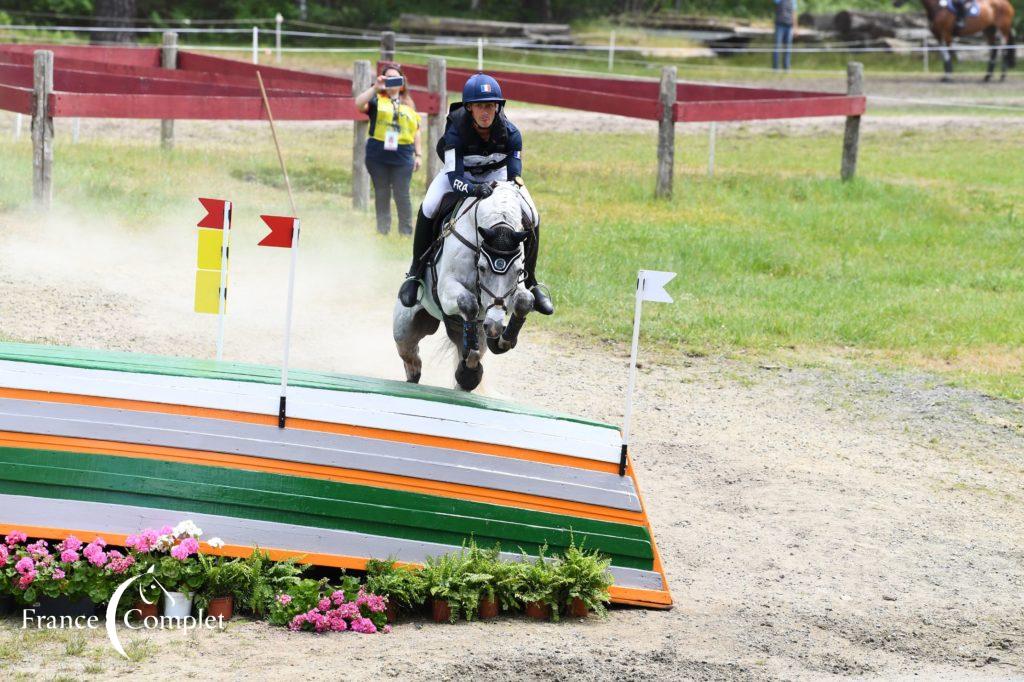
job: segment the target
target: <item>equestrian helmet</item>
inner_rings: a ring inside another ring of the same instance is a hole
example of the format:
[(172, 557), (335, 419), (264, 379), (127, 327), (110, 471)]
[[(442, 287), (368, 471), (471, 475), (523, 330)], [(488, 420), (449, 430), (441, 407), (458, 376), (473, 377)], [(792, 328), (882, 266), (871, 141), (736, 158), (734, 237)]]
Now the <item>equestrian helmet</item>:
[(478, 73), (471, 76), (466, 82), (463, 88), (462, 104), (467, 104), (481, 102), (498, 102), (502, 107), (505, 103), (500, 86), (496, 79), (483, 73)]

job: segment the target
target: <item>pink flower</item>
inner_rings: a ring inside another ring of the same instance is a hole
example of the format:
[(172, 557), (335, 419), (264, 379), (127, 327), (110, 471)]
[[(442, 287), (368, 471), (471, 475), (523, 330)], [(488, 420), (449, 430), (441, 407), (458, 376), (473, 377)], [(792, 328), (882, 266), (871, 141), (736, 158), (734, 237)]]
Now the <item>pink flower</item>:
[(128, 535), (125, 540), (124, 545), (127, 549), (137, 549), (137, 545), (139, 544), (140, 540), (139, 536), (135, 535)]
[(123, 558), (123, 554), (117, 550), (111, 550), (107, 552), (108, 557), (111, 561), (117, 559)]
[(96, 537), (93, 542), (93, 543), (90, 544), (95, 544), (102, 548), (106, 546), (106, 541), (101, 537)]
[(189, 555), (184, 546), (180, 544), (174, 547), (173, 547), (170, 553), (172, 557), (180, 561), (184, 561), (188, 559)]
[(330, 599), (326, 598), (322, 598), (318, 603), (318, 608), (322, 611), (326, 611), (330, 609), (332, 604)]
[(390, 634), (392, 630), (392, 626), (389, 624), (385, 624), (382, 630), (383, 634)]
[(336, 606), (339, 606), (345, 602), (345, 595), (343, 591), (339, 590), (332, 593), (331, 599)]
[(187, 537), (180, 543), (185, 547), (189, 554), (196, 554), (200, 551), (200, 546), (199, 542), (196, 538), (192, 537)]
[(386, 603), (383, 597), (371, 594), (366, 596), (364, 603), (371, 612), (378, 613), (386, 610)]
[(139, 541), (138, 551), (143, 552), (148, 552), (156, 545), (159, 539), (159, 535), (154, 529), (145, 529), (140, 536)]
[(82, 546), (82, 542), (75, 536), (72, 535), (67, 537), (63, 543), (63, 549), (68, 550), (75, 551), (79, 550)]
[(352, 620), (350, 627), (351, 631), (367, 634), (372, 634), (377, 632), (377, 628), (370, 619), (360, 617)]
[(5, 541), (8, 546), (13, 546), (19, 543), (27, 540), (27, 536), (23, 533), (19, 531), (13, 531), (5, 536)]
[(357, 618), (361, 616), (361, 613), (359, 607), (356, 602), (348, 602), (339, 606), (337, 610), (344, 618), (349, 619)]
[(26, 549), (37, 558), (42, 558), (49, 555), (48, 544), (45, 540), (41, 539), (36, 541), (36, 542), (26, 546)]
[(287, 605), (292, 602), (292, 598), (289, 594), (282, 593), (277, 596), (277, 602), (283, 606)]
[(101, 549), (106, 544), (101, 538), (99, 538), (85, 547), (81, 552), (91, 564), (98, 567), (102, 567), (107, 562), (107, 554)]
[(106, 553), (101, 551), (101, 552), (96, 553), (89, 557), (89, 562), (95, 566), (99, 567), (103, 567), (107, 561), (107, 557)]
[(339, 632), (347, 630), (348, 628), (347, 622), (342, 618), (336, 618), (330, 620), (330, 628), (332, 631)]
[(174, 531), (173, 527), (169, 525), (165, 525), (159, 530), (158, 535), (173, 535)]
[(37, 576), (37, 572), (34, 570), (19, 578), (18, 587), (23, 590), (28, 588), (27, 587), (34, 581)]
[(61, 554), (61, 561), (69, 563), (79, 560), (79, 555), (77, 552), (70, 549), (65, 549)]
[[(132, 556), (127, 556), (125, 557), (119, 556), (111, 560), (107, 567), (111, 571), (116, 574), (121, 574), (128, 570), (135, 562), (135, 558)], [(108, 556), (115, 553), (116, 552), (109, 552)]]
[(301, 629), (303, 625), (307, 622), (307, 614), (297, 614), (291, 621), (288, 626), (290, 630), (297, 631)]
[(59, 568), (55, 568), (52, 573), (52, 578), (55, 580), (63, 580), (66, 576), (65, 572)]
[(29, 572), (33, 572), (35, 567), (35, 562), (29, 557), (24, 557), (17, 562), (15, 566), (16, 571), (23, 576), (27, 575)]
[(0, 544), (0, 567), (7, 565), (9, 557), (9, 553), (6, 545)]

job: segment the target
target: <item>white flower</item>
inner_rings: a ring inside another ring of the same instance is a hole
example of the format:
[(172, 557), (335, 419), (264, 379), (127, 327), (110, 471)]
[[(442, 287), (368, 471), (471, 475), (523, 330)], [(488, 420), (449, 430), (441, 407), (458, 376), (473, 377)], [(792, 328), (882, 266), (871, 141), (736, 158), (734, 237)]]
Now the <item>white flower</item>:
[(161, 551), (165, 551), (171, 548), (175, 541), (175, 535), (160, 535), (155, 544), (155, 548)]
[(218, 537), (214, 537), (209, 540), (208, 543), (211, 548), (218, 549), (224, 547), (226, 543), (222, 539)]
[(176, 538), (180, 538), (186, 536), (197, 538), (202, 535), (203, 531), (199, 528), (190, 520), (187, 519), (174, 526), (173, 533)]

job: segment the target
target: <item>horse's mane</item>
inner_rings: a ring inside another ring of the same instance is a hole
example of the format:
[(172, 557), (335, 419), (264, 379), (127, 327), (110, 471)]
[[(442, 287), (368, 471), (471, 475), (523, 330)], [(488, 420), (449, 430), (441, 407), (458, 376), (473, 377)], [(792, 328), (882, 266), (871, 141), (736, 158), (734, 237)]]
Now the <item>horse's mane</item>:
[(483, 215), (478, 218), (480, 225), (486, 227), (500, 222), (504, 222), (512, 226), (521, 226), (522, 220), (520, 198), (520, 194), (514, 185), (510, 183), (499, 183), (495, 188), (489, 200), (481, 203), (480, 208)]

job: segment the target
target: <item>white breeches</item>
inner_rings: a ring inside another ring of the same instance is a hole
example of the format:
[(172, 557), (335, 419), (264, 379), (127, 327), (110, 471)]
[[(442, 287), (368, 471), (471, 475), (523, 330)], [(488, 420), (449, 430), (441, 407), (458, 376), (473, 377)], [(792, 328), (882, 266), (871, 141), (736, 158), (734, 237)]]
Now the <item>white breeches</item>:
[[(452, 187), (447, 175), (447, 171), (442, 169), (435, 177), (431, 183), (422, 202), (421, 209), (426, 217), (433, 219), (445, 194), (452, 191)], [(488, 173), (477, 175), (466, 173), (462, 176), (469, 182), (481, 183), (507, 180), (507, 170), (504, 166)]]

